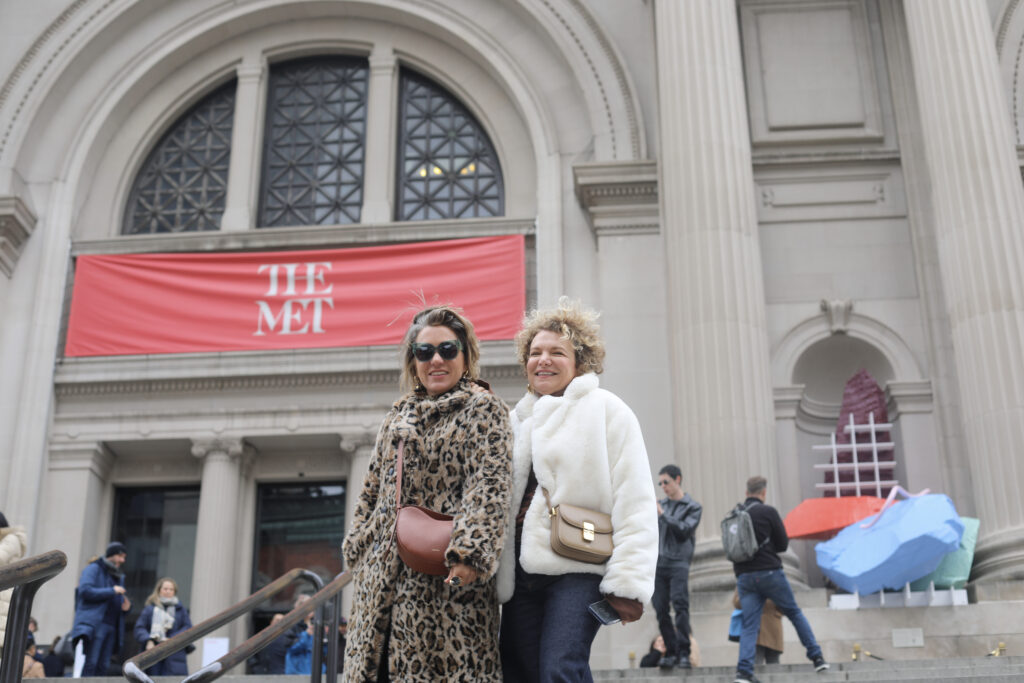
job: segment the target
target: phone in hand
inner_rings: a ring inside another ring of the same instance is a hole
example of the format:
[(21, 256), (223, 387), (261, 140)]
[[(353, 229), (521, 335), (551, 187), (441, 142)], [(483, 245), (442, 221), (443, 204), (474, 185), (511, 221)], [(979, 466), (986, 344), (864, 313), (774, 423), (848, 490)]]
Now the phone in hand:
[(620, 616), (606, 598), (588, 605), (588, 608), (592, 615), (601, 623), (605, 625), (609, 625), (621, 622)]

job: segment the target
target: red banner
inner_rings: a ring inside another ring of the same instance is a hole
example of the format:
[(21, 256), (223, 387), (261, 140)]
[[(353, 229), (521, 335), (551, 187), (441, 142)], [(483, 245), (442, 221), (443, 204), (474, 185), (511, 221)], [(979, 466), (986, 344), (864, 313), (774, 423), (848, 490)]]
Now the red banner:
[(482, 340), (509, 339), (516, 333), (525, 307), (524, 237), (518, 235), (348, 249), (280, 252), (84, 255), (77, 258), (65, 356), (87, 356), (393, 345), (400, 341), (414, 313), (425, 303), (451, 303), (463, 309)]

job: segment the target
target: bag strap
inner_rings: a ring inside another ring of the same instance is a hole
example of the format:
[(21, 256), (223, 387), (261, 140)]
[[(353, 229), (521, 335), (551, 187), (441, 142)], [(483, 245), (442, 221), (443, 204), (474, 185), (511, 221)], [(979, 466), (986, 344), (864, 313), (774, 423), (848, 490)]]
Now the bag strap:
[(396, 509), (401, 509), (402, 505), (401, 500), (403, 461), (403, 456), (405, 441), (403, 438), (398, 445), (396, 469)]
[(556, 515), (556, 508), (552, 504), (548, 493), (545, 487), (540, 487), (544, 495), (549, 515), (552, 517)]

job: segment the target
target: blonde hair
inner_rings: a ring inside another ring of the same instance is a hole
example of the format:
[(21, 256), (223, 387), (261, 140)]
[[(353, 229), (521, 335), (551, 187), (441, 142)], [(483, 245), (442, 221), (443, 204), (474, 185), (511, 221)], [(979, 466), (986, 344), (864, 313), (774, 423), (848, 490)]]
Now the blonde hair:
[(177, 596), (179, 592), (179, 587), (175, 580), (169, 577), (164, 577), (157, 580), (153, 592), (148, 597), (144, 604), (161, 605), (160, 598), (160, 589), (164, 583), (170, 583), (173, 585), (175, 592), (175, 596)]
[(470, 379), (478, 379), (480, 375), (479, 368), (479, 342), (472, 323), (462, 314), (462, 309), (447, 305), (426, 307), (414, 316), (401, 344), (402, 364), (400, 380), (400, 386), (403, 391), (410, 391), (417, 387), (418, 381), (416, 370), (416, 362), (412, 349), (412, 345), (421, 331), (427, 327), (437, 326), (446, 327), (454, 333), (462, 346), (466, 369), (466, 376)]
[(542, 331), (550, 331), (560, 334), (572, 344), (575, 354), (575, 361), (579, 375), (591, 372), (599, 374), (603, 371), (605, 348), (597, 321), (601, 313), (592, 309), (584, 307), (580, 301), (563, 296), (554, 307), (531, 311), (523, 320), (523, 327), (515, 338), (518, 361), (525, 367), (529, 357), (530, 347), (537, 334)]

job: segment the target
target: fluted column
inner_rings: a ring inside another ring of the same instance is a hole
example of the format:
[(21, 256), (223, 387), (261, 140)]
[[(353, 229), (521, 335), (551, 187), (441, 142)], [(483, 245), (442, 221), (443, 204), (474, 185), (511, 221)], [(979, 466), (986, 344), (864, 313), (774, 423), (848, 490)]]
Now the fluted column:
[(676, 460), (705, 508), (705, 522), (699, 527), (697, 551), (689, 582), (695, 590), (733, 587), (732, 569), (721, 550), (717, 520), (743, 496), (745, 480), (756, 473), (769, 478), (769, 498), (786, 483), (777, 481), (774, 451), (774, 429), (762, 271), (758, 242), (751, 153), (735, 3), (718, 0), (657, 0), (656, 17), (660, 135), (660, 198), (667, 264), (669, 336), (675, 420)]
[(934, 215), (940, 270), (950, 315), (955, 359), (963, 404), (963, 417), (976, 506), (982, 525), (972, 576), (976, 582), (1024, 577), (1024, 469), (1021, 464), (1024, 447), (1024, 239), (1024, 198), (1007, 103), (1003, 90), (987, 6), (983, 0), (906, 0), (904, 5), (920, 109), (920, 125), (937, 209)]
[[(193, 439), (192, 454), (202, 460), (202, 469), (190, 609), (195, 624), (224, 610), (237, 600), (235, 582), (239, 530), (237, 524), (240, 496), (241, 464), (245, 448), (242, 439), (214, 439)], [(212, 636), (227, 637), (230, 629), (224, 627), (213, 632)]]

